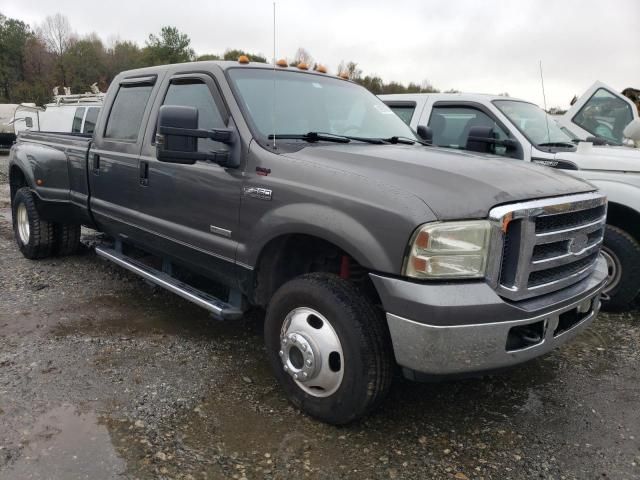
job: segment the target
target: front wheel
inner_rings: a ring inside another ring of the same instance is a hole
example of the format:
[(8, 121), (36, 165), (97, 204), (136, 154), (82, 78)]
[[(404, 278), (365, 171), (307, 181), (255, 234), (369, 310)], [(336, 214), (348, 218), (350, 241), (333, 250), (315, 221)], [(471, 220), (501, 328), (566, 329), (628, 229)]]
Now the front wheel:
[(608, 270), (608, 282), (602, 293), (602, 308), (609, 311), (626, 309), (635, 298), (640, 290), (640, 244), (629, 234), (620, 228), (607, 224), (602, 250), (602, 254), (607, 262)]
[(384, 398), (390, 386), (393, 369), (393, 363), (388, 332), (382, 313), (364, 297), (356, 287), (333, 274), (315, 273), (295, 278), (284, 285), (276, 292), (268, 307), (265, 323), (265, 339), (268, 356), (275, 375), (293, 404), (310, 415), (331, 424), (346, 424), (367, 414)]

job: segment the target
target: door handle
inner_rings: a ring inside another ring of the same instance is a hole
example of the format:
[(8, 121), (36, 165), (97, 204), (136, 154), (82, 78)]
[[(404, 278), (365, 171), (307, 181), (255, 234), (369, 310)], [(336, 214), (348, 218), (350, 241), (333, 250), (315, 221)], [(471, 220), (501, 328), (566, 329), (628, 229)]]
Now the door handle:
[(144, 186), (148, 186), (149, 182), (149, 165), (148, 161), (140, 161), (139, 166), (139, 177), (140, 185)]
[(95, 175), (99, 175), (100, 171), (100, 156), (97, 154), (93, 154), (92, 164), (93, 172)]

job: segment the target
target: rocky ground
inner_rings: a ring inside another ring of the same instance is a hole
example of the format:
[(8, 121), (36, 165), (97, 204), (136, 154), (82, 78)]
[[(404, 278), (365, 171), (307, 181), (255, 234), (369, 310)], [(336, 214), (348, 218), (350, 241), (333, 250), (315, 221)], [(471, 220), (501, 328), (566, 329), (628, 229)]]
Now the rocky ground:
[(401, 479), (587, 479), (594, 478), (629, 479), (640, 477), (640, 371), (639, 364), (640, 312), (601, 316), (585, 334), (562, 350), (498, 376), (435, 384), (418, 384), (397, 380), (383, 408), (362, 422), (343, 428), (330, 427), (305, 417), (288, 404), (267, 368), (261, 335), (262, 312), (253, 312), (241, 321), (221, 323), (209, 318), (207, 313), (173, 295), (155, 289), (121, 269), (98, 259), (88, 247), (77, 256), (35, 262), (24, 259), (15, 247), (11, 227), (5, 157), (0, 157), (0, 479), (220, 478)]

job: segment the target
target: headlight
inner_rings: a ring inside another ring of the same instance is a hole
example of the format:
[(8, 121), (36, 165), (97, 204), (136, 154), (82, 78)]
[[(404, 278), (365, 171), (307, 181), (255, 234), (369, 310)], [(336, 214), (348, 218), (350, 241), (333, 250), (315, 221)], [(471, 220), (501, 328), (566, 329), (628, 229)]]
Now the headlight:
[(411, 240), (409, 253), (404, 264), (404, 274), (411, 277), (429, 279), (479, 278), (485, 275), (490, 238), (490, 223), (484, 220), (476, 221), (449, 222), (426, 224), (417, 229)]

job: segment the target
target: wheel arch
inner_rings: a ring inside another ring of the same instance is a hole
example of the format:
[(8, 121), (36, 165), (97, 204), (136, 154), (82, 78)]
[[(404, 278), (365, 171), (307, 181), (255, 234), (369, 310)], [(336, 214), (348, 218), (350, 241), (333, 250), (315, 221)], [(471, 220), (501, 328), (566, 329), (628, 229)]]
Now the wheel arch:
[(639, 212), (628, 206), (615, 202), (610, 201), (608, 204), (607, 217), (607, 223), (623, 230), (633, 236), (636, 240), (640, 242), (640, 212)]
[(21, 188), (27, 186), (32, 188), (31, 178), (26, 175), (21, 167), (15, 164), (11, 164), (9, 171), (10, 197), (11, 202), (15, 196), (16, 192)]
[(361, 288), (364, 294), (368, 296), (375, 302), (380, 303), (377, 293), (368, 275), (370, 269), (362, 265), (357, 255), (339, 245), (320, 236), (302, 233), (289, 233), (279, 235), (271, 239), (264, 245), (259, 254), (254, 268), (253, 283), (250, 293), (252, 303), (265, 307), (277, 289), (289, 280), (306, 273), (319, 272), (333, 273), (350, 280)]

